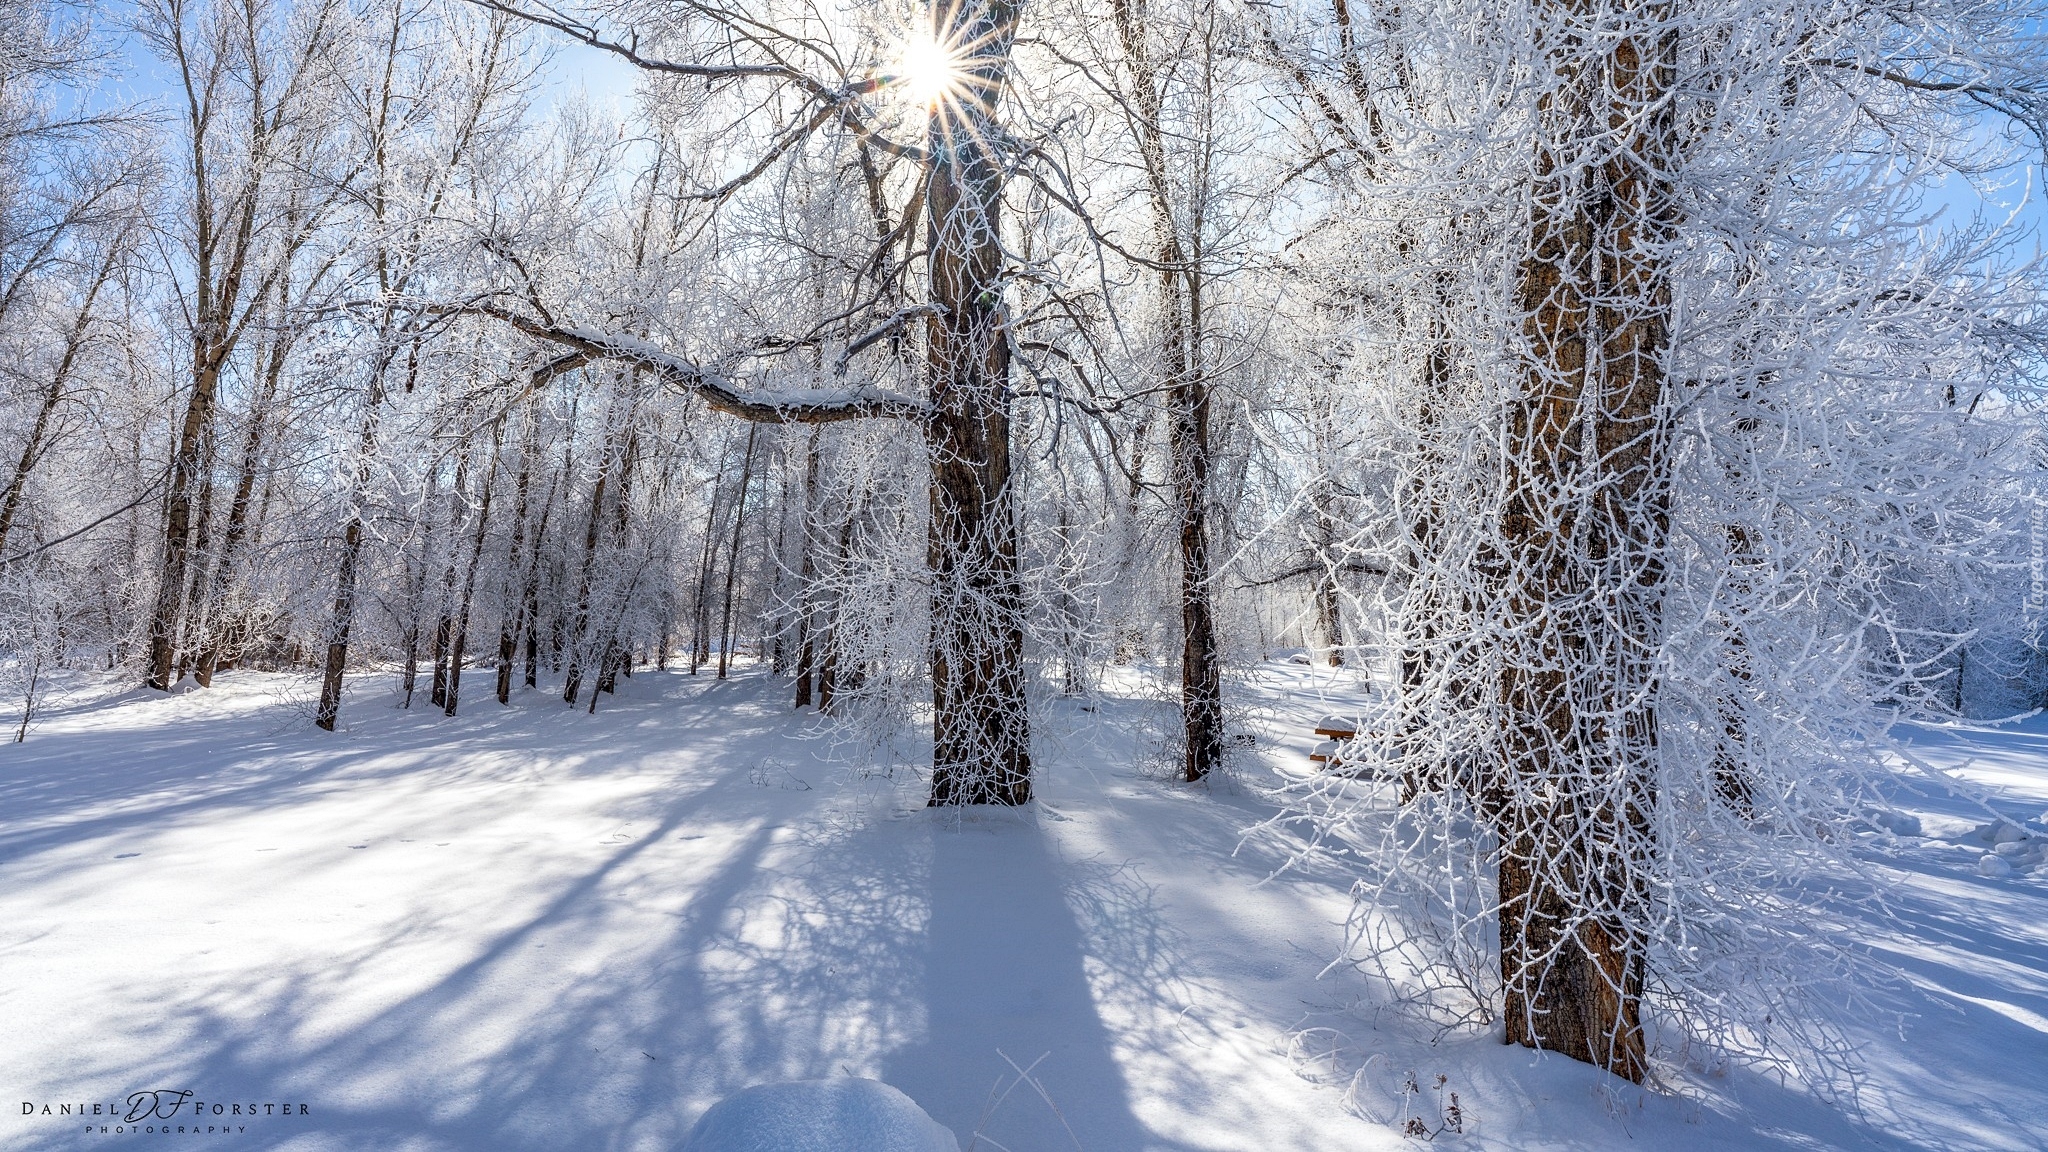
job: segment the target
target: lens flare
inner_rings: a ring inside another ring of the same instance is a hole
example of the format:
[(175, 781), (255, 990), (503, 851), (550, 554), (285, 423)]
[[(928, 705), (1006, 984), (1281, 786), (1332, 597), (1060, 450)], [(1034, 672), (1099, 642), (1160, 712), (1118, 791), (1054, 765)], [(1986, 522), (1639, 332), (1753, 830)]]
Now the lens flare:
[(948, 46), (927, 35), (918, 35), (904, 41), (899, 50), (891, 78), (907, 100), (928, 108), (947, 96), (961, 81), (961, 72), (956, 55)]

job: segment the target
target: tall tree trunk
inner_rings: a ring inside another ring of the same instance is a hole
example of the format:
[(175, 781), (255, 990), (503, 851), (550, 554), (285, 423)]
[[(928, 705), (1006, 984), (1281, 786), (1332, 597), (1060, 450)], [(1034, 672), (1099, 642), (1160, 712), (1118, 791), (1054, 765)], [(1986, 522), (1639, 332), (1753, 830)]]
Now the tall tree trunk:
[(730, 428), (721, 438), (717, 474), (711, 486), (712, 497), (706, 516), (697, 575), (692, 618), (690, 674), (694, 676), (709, 658), (709, 596), (713, 569), (716, 559), (717, 527), (722, 509), (724, 466), (729, 453)]
[(1658, 29), (1657, 12), (1599, 13), (1604, 45), (1589, 44), (1577, 29), (1595, 19), (1593, 0), (1577, 0), (1570, 12), (1554, 11), (1559, 87), (1542, 100), (1530, 237), (1520, 292), (1529, 355), (1523, 395), (1510, 412), (1506, 503), (1501, 525), (1503, 772), (1488, 798), (1501, 848), (1497, 882), (1507, 1041), (1566, 1053), (1640, 1083), (1647, 1069), (1640, 1013), (1653, 837), (1655, 715), (1652, 659), (1659, 639), (1669, 473), (1665, 380), (1670, 292), (1663, 253), (1672, 232), (1670, 89), (1676, 41)]
[(1132, 120), (1145, 168), (1154, 220), (1155, 257), (1160, 267), (1160, 349), (1169, 397), (1168, 453), (1177, 526), (1183, 644), (1181, 661), (1184, 780), (1201, 781), (1222, 758), (1221, 667), (1217, 650), (1211, 593), (1213, 573), (1208, 526), (1210, 456), (1209, 435), (1209, 392), (1202, 368), (1203, 334), (1200, 205), (1194, 205), (1189, 232), (1193, 244), (1183, 242), (1175, 213), (1163, 124), (1164, 92), (1148, 46), (1143, 11), (1129, 0), (1114, 0), (1113, 17), (1131, 72), (1136, 115)]
[(362, 424), (358, 434), (356, 459), (351, 480), (348, 515), (343, 535), (342, 552), (336, 580), (336, 592), (323, 670), (321, 694), (316, 713), (315, 726), (328, 731), (335, 729), (353, 624), (364, 529), (363, 503), (367, 500), (377, 442), (379, 410), (383, 396), (382, 381), (385, 364), (382, 357), (371, 373)]
[[(419, 661), (419, 645), (426, 585), (429, 575), (433, 530), (430, 514), (427, 522), (420, 525), (420, 551), (416, 564), (409, 553), (406, 558), (408, 592), (407, 599), (407, 631), (402, 675), (403, 707), (409, 709), (416, 690)], [(438, 487), (439, 470), (437, 466), (428, 470), (426, 491), (420, 507), (431, 510), (434, 505)]]
[(465, 491), (469, 471), (471, 448), (466, 441), (459, 450), (456, 470), (449, 498), (450, 514), (446, 561), (443, 568), (433, 640), (433, 669), (429, 702), (434, 706), (446, 708), (448, 696), (449, 668), (455, 625), (454, 616), (458, 594), (458, 559), (469, 508), (469, 494)]
[[(264, 452), (263, 434), (270, 407), (278, 389), (288, 355), (289, 341), (284, 331), (273, 334), (261, 357), (263, 370), (261, 390), (250, 406), (249, 425), (244, 435), (236, 485), (228, 511), (226, 526), (208, 598), (215, 623), (203, 640), (194, 675), (199, 686), (210, 686), (224, 647), (232, 642), (237, 622), (226, 613), (226, 606), (233, 593), (238, 558), (249, 533), (256, 479)], [(281, 299), (285, 290), (281, 279), (279, 289)]]
[[(1182, 704), (1185, 748), (1183, 778), (1198, 782), (1219, 765), (1222, 755), (1221, 664), (1216, 641), (1211, 593), (1212, 568), (1207, 513), (1211, 457), (1208, 444), (1209, 400), (1207, 385), (1198, 379), (1186, 378), (1172, 393), (1173, 413), (1170, 436), (1175, 475), (1175, 495), (1180, 527), (1181, 593), (1183, 627)], [(1193, 305), (1191, 315), (1200, 317), (1199, 304)]]
[(1313, 578), (1313, 594), (1316, 623), (1325, 663), (1332, 668), (1344, 666), (1341, 592), (1338, 579), (1339, 559), (1337, 554), (1339, 537), (1334, 486), (1326, 474), (1317, 479), (1312, 501), (1316, 535), (1314, 558), (1319, 562)]
[(535, 410), (536, 401), (525, 409), (520, 448), (520, 464), (515, 483), (515, 506), (502, 591), (496, 690), (496, 697), (501, 705), (508, 705), (512, 688), (517, 638), (522, 629), (524, 604), (522, 587), (513, 581), (522, 572), (521, 557), (529, 513), (529, 499), (533, 460), (537, 447), (538, 420)]
[(716, 678), (722, 680), (727, 678), (730, 651), (733, 643), (732, 626), (735, 586), (747, 508), (747, 497), (752, 475), (759, 424), (750, 424), (743, 459), (743, 467), (735, 505), (733, 528), (728, 549), (721, 609), (720, 640)]
[(820, 432), (815, 427), (809, 430), (800, 516), (800, 544), (802, 551), (798, 581), (795, 696), (793, 707), (802, 708), (812, 705), (815, 651), (816, 577), (816, 526), (820, 453)]
[(929, 323), (927, 347), (932, 409), (925, 428), (933, 473), (930, 516), (931, 668), (934, 698), (932, 805), (1028, 802), (1031, 796), (1030, 721), (1025, 681), (1023, 611), (1010, 457), (1009, 362), (1000, 216), (1004, 163), (994, 152), (1002, 133), (994, 115), (1005, 86), (1019, 10), (1017, 0), (994, 0), (980, 5), (935, 5), (935, 32), (940, 43), (966, 47), (962, 81), (932, 108), (929, 137), (934, 151), (926, 201), (931, 298), (943, 311)]
[(839, 620), (845, 597), (844, 583), (848, 579), (852, 539), (860, 509), (856, 506), (848, 509), (847, 516), (838, 533), (831, 571), (838, 586), (831, 607), (822, 611), (821, 626), (824, 636), (818, 686), (818, 707), (820, 712), (829, 714), (832, 710), (838, 686), (838, 672), (843, 646), (841, 642)]
[(613, 462), (613, 452), (608, 436), (593, 489), (578, 583), (577, 599), (567, 638), (569, 653), (563, 700), (573, 705), (580, 695), (584, 639), (588, 626), (596, 559), (602, 529), (604, 501)]
[[(620, 633), (626, 609), (630, 601), (632, 587), (630, 583), (614, 600), (614, 608), (608, 615), (598, 667), (597, 684), (590, 703), (590, 710), (594, 714), (597, 694), (615, 693), (616, 677), (623, 667), (630, 678), (629, 653), (622, 647)], [(629, 537), (629, 522), (634, 472), (639, 454), (639, 438), (630, 425), (633, 416), (629, 414), (629, 427), (625, 441), (613, 505), (612, 546), (614, 555), (624, 556)]]
[(210, 625), (204, 593), (215, 558), (213, 531), (218, 443), (210, 429), (202, 444), (199, 491), (194, 504), (195, 515), (190, 552), (191, 577), (184, 600), (185, 608), (179, 641), (177, 645), (178, 657), (174, 680), (183, 680), (193, 669), (198, 647), (204, 640)]
[(459, 606), (455, 614), (455, 625), (443, 714), (451, 717), (457, 714), (460, 682), (474, 591), (488, 529), (492, 495), (500, 465), (503, 425), (502, 417), (494, 423), (491, 458), (478, 503), (476, 527), (461, 587)]
[(169, 474), (165, 504), (165, 526), (159, 566), (160, 582), (148, 629), (150, 652), (147, 686), (167, 691), (178, 659), (177, 642), (183, 618), (193, 522), (194, 488), (202, 482), (203, 444), (209, 439), (221, 368), (204, 326), (195, 336), (193, 388), (187, 401)]

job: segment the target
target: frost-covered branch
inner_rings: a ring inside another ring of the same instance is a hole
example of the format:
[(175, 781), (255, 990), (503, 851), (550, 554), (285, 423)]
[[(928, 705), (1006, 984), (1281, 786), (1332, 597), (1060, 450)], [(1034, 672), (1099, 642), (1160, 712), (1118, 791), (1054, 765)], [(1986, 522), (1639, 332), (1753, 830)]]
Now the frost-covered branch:
[(921, 401), (895, 393), (869, 389), (795, 389), (773, 392), (746, 392), (728, 378), (631, 335), (553, 324), (495, 304), (479, 303), (424, 305), (418, 310), (429, 315), (479, 315), (500, 321), (528, 336), (566, 347), (593, 360), (605, 360), (641, 367), (672, 388), (698, 396), (713, 409), (745, 420), (764, 423), (828, 423), (858, 419), (881, 418), (917, 421), (926, 418), (927, 408)]

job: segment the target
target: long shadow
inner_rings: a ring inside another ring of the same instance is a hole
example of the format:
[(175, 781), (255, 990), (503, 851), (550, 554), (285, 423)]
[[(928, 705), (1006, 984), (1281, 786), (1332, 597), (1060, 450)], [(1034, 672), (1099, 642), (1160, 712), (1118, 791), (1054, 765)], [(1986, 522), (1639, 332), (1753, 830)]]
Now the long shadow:
[[(345, 1146), (503, 1149), (668, 1147), (710, 1100), (762, 1077), (829, 1074), (833, 1065), (786, 1058), (810, 1048), (826, 1059), (844, 1052), (818, 1040), (830, 1002), (818, 973), (808, 999), (791, 1007), (789, 970), (806, 958), (782, 957), (784, 970), (732, 961), (763, 901), (760, 890), (778, 833), (778, 795), (745, 788), (756, 738), (788, 724), (773, 712), (710, 721), (708, 710), (749, 704), (760, 684), (722, 685), (693, 695), (676, 679), (610, 705), (619, 723), (550, 725), (544, 756), (552, 771), (603, 774), (625, 726), (660, 717), (660, 744), (688, 742), (692, 754), (649, 815), (653, 828), (570, 876), (550, 875), (541, 893), (513, 878), (505, 893), (541, 896), (532, 912), (480, 939), (460, 940), (454, 962), (425, 985), (336, 1029), (335, 1001), (377, 995), (376, 983), (393, 975), (379, 953), (439, 945), (448, 930), (430, 917), (403, 917), (334, 955), (304, 954), (277, 968), (175, 980), (166, 972), (144, 977), (172, 994), (123, 1052), (118, 1045), (66, 1056), (65, 1081), (134, 1087), (185, 1086), (222, 1101), (311, 1101), (317, 1115), (292, 1127), (273, 1119), (251, 1132), (267, 1147), (299, 1135), (341, 1139)], [(14, 849), (52, 848), (168, 818), (203, 822), (214, 816), (309, 801), (332, 788), (375, 789), (380, 778), (446, 770), (392, 754), (475, 747), (466, 739), (490, 730), (489, 743), (529, 753), (485, 774), (517, 786), (534, 757), (531, 726), (512, 722), (518, 711), (380, 735), (373, 748), (333, 749), (329, 761), (274, 762), (231, 786), (180, 797), (170, 787), (180, 756), (152, 749), (137, 810), (53, 823), (12, 841)], [(649, 852), (686, 831), (719, 828), (726, 845), (685, 885), (663, 885), (666, 857)], [(0, 1131), (0, 1146), (82, 1147), (104, 1139), (69, 1126)], [(815, 963), (857, 971), (871, 953), (907, 953), (908, 944), (869, 940), (835, 953), (828, 938)], [(248, 730), (228, 719), (178, 743), (200, 747)]]
[(1127, 1087), (1095, 1005), (1083, 965), (1084, 939), (1063, 897), (1062, 873), (1030, 813), (933, 815), (930, 910), (925, 936), (924, 1000), (927, 1016), (924, 1037), (887, 1058), (887, 1078), (959, 1135), (966, 1151), (977, 1134), (1009, 1150), (1133, 1152), (1146, 1146), (1149, 1134), (1130, 1109)]
[[(752, 702), (758, 681), (695, 684), (677, 676), (643, 676), (606, 700), (595, 718), (561, 704), (550, 690), (522, 691), (509, 709), (483, 695), (456, 718), (446, 719), (424, 707), (402, 712), (372, 691), (354, 705), (357, 722), (374, 737), (360, 740), (280, 725), (279, 708), (254, 709), (238, 715), (183, 718), (151, 730), (145, 741), (130, 728), (64, 733), (62, 756), (40, 758), (33, 769), (0, 759), (0, 807), (8, 816), (0, 835), (0, 861), (22, 858), (53, 847), (134, 830), (153, 830), (181, 820), (204, 820), (211, 812), (273, 810), (302, 802), (345, 780), (349, 786), (374, 787), (377, 779), (417, 773), (420, 755), (442, 751), (520, 753), (523, 760), (543, 748), (552, 768), (602, 770), (604, 754), (618, 749), (623, 729), (653, 725), (678, 733), (712, 723), (712, 710)], [(143, 703), (175, 707), (178, 699), (155, 697)], [(728, 723), (719, 725), (722, 735), (745, 735)]]

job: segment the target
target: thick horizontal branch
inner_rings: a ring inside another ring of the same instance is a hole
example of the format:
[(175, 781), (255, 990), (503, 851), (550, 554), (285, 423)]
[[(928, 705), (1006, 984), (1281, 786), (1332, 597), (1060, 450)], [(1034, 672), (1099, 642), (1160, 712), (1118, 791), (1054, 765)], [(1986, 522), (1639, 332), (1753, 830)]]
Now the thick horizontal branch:
[(1314, 574), (1337, 573), (1385, 576), (1389, 572), (1384, 565), (1362, 560), (1348, 560), (1334, 565), (1314, 561), (1271, 576), (1241, 581), (1239, 587), (1246, 588), (1267, 586)]
[(550, 323), (496, 305), (480, 303), (427, 305), (421, 310), (432, 315), (479, 315), (496, 319), (527, 335), (565, 347), (591, 360), (603, 360), (639, 366), (678, 390), (697, 395), (713, 409), (741, 419), (764, 423), (823, 423), (870, 418), (923, 420), (929, 411), (921, 401), (899, 394), (867, 389), (804, 389), (768, 394), (744, 394), (725, 377), (632, 336)]
[(1852, 59), (1817, 58), (1809, 61), (1813, 65), (1855, 71), (1906, 87), (1933, 92), (1983, 94), (1999, 98), (2022, 100), (2043, 95), (2041, 87), (2030, 85), (2004, 85), (1973, 79), (1950, 80), (1925, 78)]

